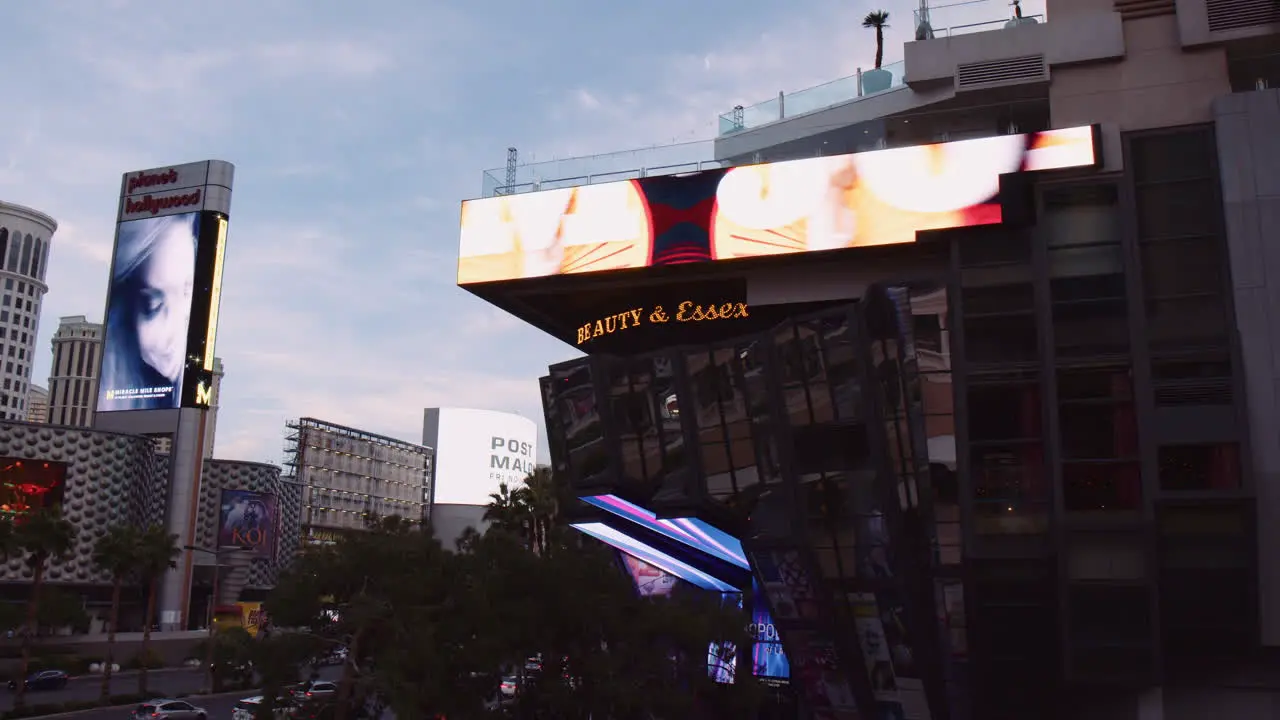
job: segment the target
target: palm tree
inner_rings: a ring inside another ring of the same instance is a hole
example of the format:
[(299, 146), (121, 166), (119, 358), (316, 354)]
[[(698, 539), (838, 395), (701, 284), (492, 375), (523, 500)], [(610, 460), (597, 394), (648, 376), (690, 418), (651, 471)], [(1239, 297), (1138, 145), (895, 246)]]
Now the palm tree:
[(496, 492), (490, 494), (488, 504), (483, 516), (484, 520), (504, 531), (518, 534), (522, 532), (525, 518), (525, 493), (524, 488), (513, 488), (503, 481)]
[(12, 538), (16, 548), (27, 553), (27, 564), (33, 575), (21, 648), (21, 659), (14, 703), (15, 708), (25, 707), (25, 679), (28, 675), (32, 642), (37, 632), (40, 595), (48, 563), (52, 560), (62, 561), (71, 553), (76, 541), (77, 529), (61, 515), (61, 510), (55, 507), (40, 509), (15, 521)]
[(876, 44), (875, 69), (881, 69), (883, 58), (884, 36), (883, 30), (889, 27), (889, 12), (882, 10), (876, 10), (868, 13), (864, 18), (862, 24), (864, 28), (874, 29), (876, 33)]
[(163, 526), (151, 525), (139, 535), (137, 550), (136, 567), (147, 588), (147, 600), (144, 622), (143, 640), (139, 655), (141, 660), (139, 670), (139, 694), (148, 695), (148, 673), (151, 656), (150, 648), (151, 628), (154, 621), (159, 584), (169, 570), (177, 567), (177, 558), (181, 552), (177, 534), (169, 534)]
[(551, 467), (537, 467), (525, 477), (522, 497), (528, 517), (529, 546), (536, 552), (543, 554), (550, 551), (553, 529), (558, 521), (560, 505), (559, 489)]
[(110, 688), (114, 658), (114, 652), (123, 584), (136, 574), (139, 551), (139, 532), (131, 525), (118, 525), (111, 528), (97, 540), (93, 552), (93, 562), (98, 568), (111, 576), (113, 582), (108, 628), (107, 652), (103, 664), (103, 675), (100, 694), (102, 702), (106, 703), (110, 696)]

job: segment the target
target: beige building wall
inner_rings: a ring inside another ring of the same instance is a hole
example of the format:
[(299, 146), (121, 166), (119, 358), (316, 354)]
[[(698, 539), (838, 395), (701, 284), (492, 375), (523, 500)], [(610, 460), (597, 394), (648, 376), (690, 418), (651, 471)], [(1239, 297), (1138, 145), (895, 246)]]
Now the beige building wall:
[[(1054, 67), (1049, 88), (1053, 127), (1066, 127), (1096, 123), (1112, 124), (1120, 132), (1209, 122), (1213, 120), (1212, 104), (1214, 99), (1231, 92), (1224, 48), (1185, 50), (1181, 43), (1176, 14), (1127, 19), (1123, 23), (1125, 55), (1122, 61)], [(1092, 12), (1110, 12), (1111, 0), (1054, 0), (1049, 3), (1049, 18)]]

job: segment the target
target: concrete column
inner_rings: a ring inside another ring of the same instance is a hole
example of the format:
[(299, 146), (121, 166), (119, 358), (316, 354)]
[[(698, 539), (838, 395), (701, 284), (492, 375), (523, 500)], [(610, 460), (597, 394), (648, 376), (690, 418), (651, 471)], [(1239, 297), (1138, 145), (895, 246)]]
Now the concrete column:
[(1280, 646), (1280, 445), (1276, 440), (1280, 417), (1280, 280), (1280, 245), (1274, 241), (1280, 236), (1280, 114), (1280, 89), (1226, 94), (1213, 103), (1237, 324), (1241, 345), (1248, 417), (1251, 431), (1252, 473), (1257, 502), (1260, 622), (1263, 646)]
[[(183, 408), (180, 413), (171, 453), (170, 474), (164, 522), (169, 532), (178, 535), (178, 545), (195, 545), (203, 457), (203, 433), (206, 416), (206, 410)], [(186, 628), (194, 563), (193, 553), (185, 552), (178, 557), (178, 567), (167, 574), (160, 587), (157, 617), (162, 630), (181, 630)]]

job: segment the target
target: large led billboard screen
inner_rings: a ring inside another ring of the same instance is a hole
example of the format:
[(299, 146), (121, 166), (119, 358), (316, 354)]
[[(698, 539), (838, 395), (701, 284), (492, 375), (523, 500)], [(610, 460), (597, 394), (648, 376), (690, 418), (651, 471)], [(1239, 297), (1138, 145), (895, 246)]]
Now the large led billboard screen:
[(579, 498), (585, 503), (635, 523), (644, 528), (703, 553), (745, 570), (750, 567), (741, 543), (738, 539), (696, 518), (659, 518), (652, 511), (613, 495), (599, 495)]
[(457, 408), (427, 408), (424, 413), (423, 445), (434, 450), (433, 504), (488, 505), (490, 494), (496, 492), (502, 483), (514, 488), (536, 467), (537, 451), (537, 425), (533, 420), (516, 414), (485, 410)]
[(255, 556), (266, 559), (273, 559), (275, 555), (278, 515), (276, 495), (240, 490), (225, 490), (221, 490), (217, 545), (221, 548), (234, 547), (252, 551)]
[(210, 401), (213, 362), (233, 170), (232, 165), (218, 160), (130, 173), (124, 175), (105, 317), (105, 335), (97, 408), (99, 412), (207, 407)]
[(1094, 166), (1099, 161), (1096, 127), (1080, 127), (714, 170), (471, 200), (462, 204), (458, 283), (464, 285), (551, 276), (915, 242), (917, 232), (1002, 223), (1000, 196), (1002, 174)]
[(739, 592), (733, 584), (717, 578), (662, 550), (602, 522), (582, 522), (571, 524), (573, 528), (684, 581), (702, 589), (725, 593)]

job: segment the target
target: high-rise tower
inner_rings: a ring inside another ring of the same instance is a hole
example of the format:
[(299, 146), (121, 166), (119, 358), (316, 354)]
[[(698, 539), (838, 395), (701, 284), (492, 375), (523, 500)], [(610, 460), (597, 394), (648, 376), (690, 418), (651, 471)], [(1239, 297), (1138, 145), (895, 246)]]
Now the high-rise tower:
[(96, 403), (102, 339), (102, 325), (88, 321), (84, 315), (62, 317), (52, 340), (53, 359), (49, 379), (49, 422), (54, 424), (87, 427), (91, 426)]
[(48, 288), (44, 281), (49, 247), (58, 222), (37, 210), (0, 201), (0, 419), (25, 419), (39, 318), (41, 301)]

